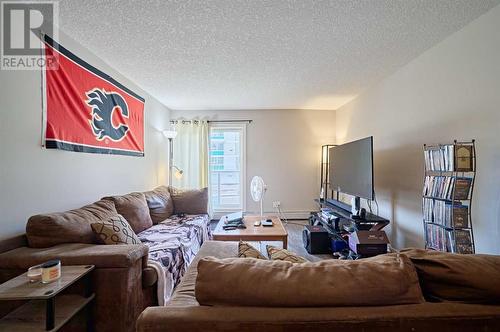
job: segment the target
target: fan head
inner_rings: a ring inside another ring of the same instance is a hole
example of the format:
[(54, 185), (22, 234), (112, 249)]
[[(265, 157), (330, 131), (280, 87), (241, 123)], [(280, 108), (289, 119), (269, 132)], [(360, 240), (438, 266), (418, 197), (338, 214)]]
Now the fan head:
[(261, 201), (266, 190), (267, 189), (265, 184), (263, 180), (260, 176), (254, 176), (251, 181), (250, 187), (250, 191), (252, 196), (252, 199), (256, 202), (257, 202)]

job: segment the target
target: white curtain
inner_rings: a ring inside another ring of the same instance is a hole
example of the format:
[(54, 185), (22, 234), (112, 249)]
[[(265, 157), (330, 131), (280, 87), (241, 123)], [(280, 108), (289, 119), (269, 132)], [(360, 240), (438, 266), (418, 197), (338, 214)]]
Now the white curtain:
[(208, 187), (209, 179), (208, 151), (209, 147), (208, 142), (208, 137), (209, 133), (208, 122), (204, 120), (198, 120), (184, 121), (180, 120), (174, 125), (178, 135), (174, 140), (174, 147), (173, 164), (183, 171), (182, 178), (178, 179), (175, 175), (175, 170), (174, 168), (173, 185), (174, 187), (186, 189), (198, 189)]

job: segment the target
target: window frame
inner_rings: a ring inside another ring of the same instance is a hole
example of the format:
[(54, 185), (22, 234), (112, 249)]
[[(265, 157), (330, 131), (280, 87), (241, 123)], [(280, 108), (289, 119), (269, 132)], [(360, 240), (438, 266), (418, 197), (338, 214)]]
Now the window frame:
[(246, 162), (246, 147), (247, 125), (245, 122), (220, 123), (214, 122), (209, 124), (209, 151), (208, 155), (209, 171), (209, 201), (212, 202), (212, 190), (211, 186), (212, 182), (212, 172), (210, 168), (211, 148), (211, 136), (213, 130), (238, 130), (241, 132), (240, 143), (240, 188), (241, 192), (240, 203), (241, 208), (220, 208), (216, 209), (216, 207), (212, 205), (212, 210), (214, 218), (219, 218), (226, 214), (239, 211), (246, 211)]

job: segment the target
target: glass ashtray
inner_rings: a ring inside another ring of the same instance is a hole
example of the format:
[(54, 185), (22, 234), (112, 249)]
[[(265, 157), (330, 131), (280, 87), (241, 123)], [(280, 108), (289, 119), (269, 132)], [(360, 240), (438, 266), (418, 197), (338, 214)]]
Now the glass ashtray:
[(42, 278), (42, 270), (41, 265), (35, 265), (37, 266), (33, 266), (28, 269), (27, 276), (31, 284), (32, 283), (37, 282), (41, 282)]

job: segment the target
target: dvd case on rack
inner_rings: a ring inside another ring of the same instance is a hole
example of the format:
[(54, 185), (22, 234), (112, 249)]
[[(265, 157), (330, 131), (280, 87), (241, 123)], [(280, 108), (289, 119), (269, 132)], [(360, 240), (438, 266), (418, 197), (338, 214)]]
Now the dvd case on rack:
[(427, 170), (436, 171), (454, 171), (455, 166), (454, 149), (454, 145), (443, 145), (439, 147), (430, 148), (424, 151), (425, 166)]
[(471, 254), (474, 252), (472, 244), (472, 238), (471, 231), (469, 230), (456, 230), (454, 231), (455, 251), (456, 253), (465, 254)]
[(452, 202), (435, 200), (427, 198), (424, 198), (423, 205), (423, 209), (424, 217), (427, 222), (431, 222), (442, 225), (449, 228), (469, 228), (469, 207), (459, 202)]

